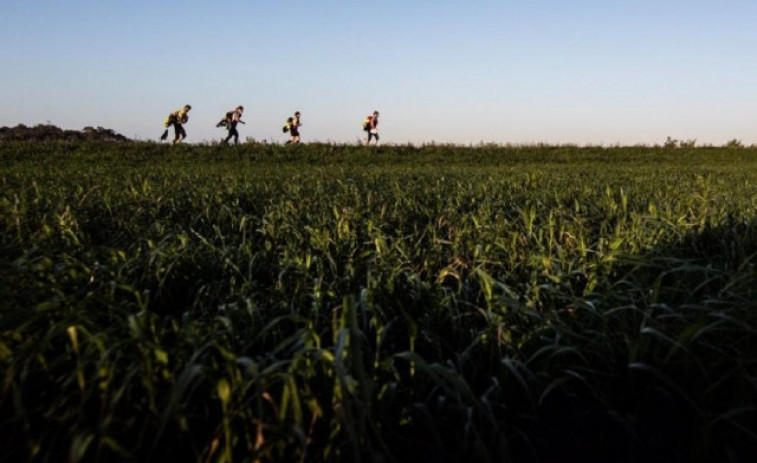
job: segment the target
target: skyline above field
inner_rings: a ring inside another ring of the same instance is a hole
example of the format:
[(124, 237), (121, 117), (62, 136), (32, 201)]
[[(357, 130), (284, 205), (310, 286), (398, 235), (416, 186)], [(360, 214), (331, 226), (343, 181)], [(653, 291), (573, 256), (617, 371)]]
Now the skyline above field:
[(189, 102), (193, 107), (187, 128), (189, 142), (217, 140), (226, 134), (213, 126), (225, 111), (244, 104), (246, 125), (240, 127), (240, 137), (284, 141), (280, 125), (296, 110), (302, 111), (302, 141), (352, 142), (363, 137), (359, 122), (374, 109), (381, 111), (382, 143), (504, 143), (662, 144), (666, 137), (721, 145), (732, 139), (757, 144), (754, 120), (757, 97), (756, 3), (747, 0), (701, 1), (556, 1), (387, 1), (370, 3), (329, 1), (230, 1), (219, 4), (191, 0), (179, 3), (62, 1), (37, 1), (6, 4), (0, 23), (4, 68), (0, 76), (0, 125), (51, 123), (68, 130), (101, 125), (133, 138), (155, 140), (161, 134), (164, 115)]

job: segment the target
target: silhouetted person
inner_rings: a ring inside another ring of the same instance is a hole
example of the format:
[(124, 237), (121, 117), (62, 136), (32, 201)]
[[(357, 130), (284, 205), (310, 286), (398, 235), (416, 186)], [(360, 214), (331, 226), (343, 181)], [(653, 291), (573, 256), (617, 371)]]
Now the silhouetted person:
[(366, 141), (366, 145), (369, 145), (373, 137), (375, 137), (375, 144), (378, 145), (379, 139), (378, 129), (377, 131), (379, 112), (374, 110), (373, 114), (368, 116), (363, 122), (363, 129), (367, 132), (368, 136)]
[(240, 123), (245, 124), (245, 122), (241, 120), (242, 114), (244, 110), (243, 106), (240, 105), (232, 111), (227, 112), (225, 119), (220, 122), (216, 126), (219, 127), (225, 125), (228, 131), (228, 135), (224, 141), (224, 143), (228, 143), (231, 138), (234, 137), (234, 143), (238, 145), (239, 138), (239, 134), (236, 128), (237, 124)]
[(184, 138), (186, 138), (186, 132), (183, 127), (184, 123), (188, 122), (188, 113), (191, 109), (191, 105), (186, 105), (182, 108), (171, 113), (165, 118), (164, 122), (165, 130), (159, 139), (163, 140), (167, 139), (169, 127), (173, 125), (175, 133), (175, 137), (172, 143), (176, 144), (181, 143)]
[(301, 142), (300, 141), (299, 126), (301, 125), (300, 120), (300, 113), (298, 110), (294, 115), (294, 117), (287, 118), (287, 124), (284, 126), (287, 127), (290, 133), (290, 139), (285, 144), (293, 143), (297, 144)]

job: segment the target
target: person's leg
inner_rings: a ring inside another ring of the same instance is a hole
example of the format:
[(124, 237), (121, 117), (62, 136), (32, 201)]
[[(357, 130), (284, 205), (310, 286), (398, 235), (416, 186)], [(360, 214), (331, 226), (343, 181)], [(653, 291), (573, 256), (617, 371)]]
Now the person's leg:
[(175, 136), (174, 143), (181, 143), (186, 136), (186, 133), (182, 125), (183, 124), (177, 123), (175, 125)]
[(225, 140), (224, 139), (224, 143), (228, 144), (229, 140), (235, 135), (236, 131), (235, 127), (231, 126), (228, 132), (228, 134)]

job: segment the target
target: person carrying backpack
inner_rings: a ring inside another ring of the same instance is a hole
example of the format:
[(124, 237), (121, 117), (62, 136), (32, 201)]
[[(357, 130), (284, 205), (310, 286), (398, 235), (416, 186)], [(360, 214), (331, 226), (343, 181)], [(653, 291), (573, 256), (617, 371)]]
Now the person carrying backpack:
[(299, 126), (301, 125), (300, 120), (300, 112), (296, 111), (293, 117), (288, 118), (286, 123), (284, 127), (284, 132), (289, 131), (290, 135), (290, 139), (285, 143), (287, 144), (292, 143), (299, 144), (300, 142)]
[(186, 138), (186, 132), (182, 125), (188, 122), (188, 113), (191, 109), (191, 105), (187, 104), (182, 108), (171, 113), (164, 119), (164, 125), (165, 129), (159, 140), (166, 140), (170, 126), (174, 126), (175, 136), (173, 144), (181, 143), (184, 138)]
[(227, 112), (225, 118), (220, 121), (216, 126), (217, 127), (225, 126), (228, 131), (228, 135), (222, 143), (228, 143), (231, 138), (234, 137), (234, 143), (238, 145), (239, 138), (239, 134), (236, 128), (238, 123), (246, 124), (241, 119), (244, 108), (240, 105), (232, 111)]
[(377, 130), (379, 113), (378, 111), (374, 111), (373, 114), (368, 116), (363, 122), (363, 130), (367, 132), (368, 136), (366, 141), (366, 145), (370, 145), (372, 138), (375, 137), (375, 144), (378, 145), (379, 139), (379, 135)]

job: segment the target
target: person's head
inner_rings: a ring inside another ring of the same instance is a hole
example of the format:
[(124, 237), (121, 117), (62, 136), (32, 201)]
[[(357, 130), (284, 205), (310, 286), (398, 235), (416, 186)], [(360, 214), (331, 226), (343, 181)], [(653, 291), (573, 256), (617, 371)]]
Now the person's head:
[(374, 117), (378, 117), (379, 116), (379, 112), (378, 111), (374, 111), (373, 113)]
[(244, 107), (240, 105), (241, 106), (239, 106), (235, 109), (241, 112), (245, 111), (244, 110)]
[(293, 114), (295, 114), (295, 117), (300, 117), (300, 113), (301, 112), (297, 111)]
[(184, 107), (185, 110), (188, 111), (192, 109), (191, 105), (187, 104)]

